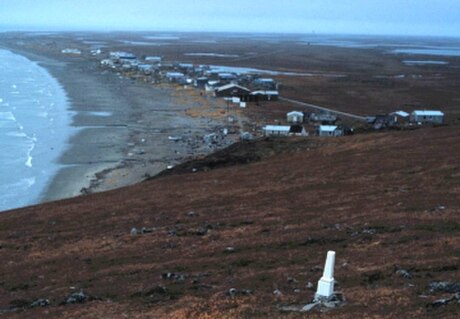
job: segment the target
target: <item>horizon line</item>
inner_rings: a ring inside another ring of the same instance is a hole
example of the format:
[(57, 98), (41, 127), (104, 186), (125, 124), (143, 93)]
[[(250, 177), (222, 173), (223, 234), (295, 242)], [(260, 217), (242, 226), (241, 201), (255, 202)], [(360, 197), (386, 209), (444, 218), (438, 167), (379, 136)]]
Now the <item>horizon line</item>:
[(68, 33), (78, 32), (97, 33), (148, 33), (152, 32), (157, 33), (210, 34), (221, 34), (262, 35), (275, 35), (298, 36), (313, 36), (317, 35), (342, 36), (357, 36), (396, 37), (443, 38), (460, 39), (460, 35), (421, 34), (405, 34), (383, 33), (337, 32), (320, 32), (312, 31), (308, 32), (262, 31), (241, 31), (219, 30), (190, 30), (156, 29), (120, 29), (90, 28), (77, 28), (71, 27), (67, 28), (45, 27), (15, 27), (0, 25), (0, 33), (13, 32), (28, 32), (32, 33), (39, 32)]

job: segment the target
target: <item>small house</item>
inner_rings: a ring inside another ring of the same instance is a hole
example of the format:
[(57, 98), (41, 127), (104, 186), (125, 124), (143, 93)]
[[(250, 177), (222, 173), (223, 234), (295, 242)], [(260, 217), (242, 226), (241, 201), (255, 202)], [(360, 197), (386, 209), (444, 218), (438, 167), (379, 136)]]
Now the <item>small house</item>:
[(304, 115), (303, 112), (296, 111), (292, 111), (292, 112), (287, 113), (287, 122), (292, 123), (303, 123), (304, 119)]
[(114, 64), (113, 60), (109, 59), (104, 59), (101, 61), (101, 65), (107, 67), (111, 68), (115, 68), (115, 64)]
[(400, 110), (398, 111), (396, 111), (389, 114), (389, 124), (390, 126), (401, 125), (407, 123), (409, 119), (410, 114), (404, 111)]
[(218, 78), (220, 82), (225, 83), (229, 83), (233, 81), (236, 81), (237, 78), (235, 74), (231, 73), (218, 73)]
[(147, 64), (140, 64), (139, 63), (138, 68), (144, 75), (149, 75), (151, 74), (153, 69), (152, 66), (153, 65)]
[(189, 63), (179, 63), (177, 66), (177, 68), (181, 71), (186, 73), (190, 73), (194, 71), (194, 65)]
[(389, 127), (387, 126), (391, 126), (392, 121), (392, 117), (390, 115), (386, 114), (378, 114), (368, 119), (369, 120), (367, 121), (372, 120), (372, 122), (368, 123), (372, 125), (375, 130), (385, 129)]
[(182, 81), (185, 77), (186, 76), (182, 73), (178, 72), (167, 72), (165, 76), (168, 80), (168, 81), (173, 82), (178, 82)]
[(266, 136), (289, 136), (291, 128), (290, 126), (274, 125), (266, 125), (263, 129), (265, 137)]
[(262, 90), (277, 90), (277, 85), (276, 81), (271, 78), (258, 78), (253, 81), (253, 85), (259, 89)]
[(334, 137), (341, 136), (343, 135), (343, 131), (337, 126), (333, 125), (319, 125), (317, 129), (317, 135), (323, 137)]
[(253, 101), (257, 102), (262, 101), (274, 101), (278, 100), (279, 95), (278, 91), (266, 91), (258, 90), (260, 91), (255, 91), (250, 93), (250, 100)]
[(199, 77), (195, 79), (195, 85), (196, 87), (200, 87), (202, 88), (206, 86), (207, 83), (208, 85), (208, 80), (210, 80), (206, 77)]
[(67, 49), (63, 49), (61, 52), (64, 54), (77, 55), (81, 55), (81, 50), (77, 49), (65, 48)]
[(215, 90), (215, 96), (218, 97), (239, 97), (241, 101), (246, 101), (250, 93), (250, 90), (244, 87), (240, 86), (236, 84), (228, 84), (223, 86), (219, 87)]
[(110, 60), (111, 59), (115, 61), (131, 60), (135, 60), (136, 58), (136, 56), (134, 54), (126, 52), (120, 51), (113, 51), (109, 53)]
[(318, 114), (314, 113), (311, 113), (309, 117), (309, 120), (313, 122), (317, 122), (320, 123), (324, 125), (330, 125), (335, 124), (336, 120), (337, 122), (337, 118), (336, 116), (329, 113), (322, 113)]
[(438, 110), (416, 110), (411, 113), (410, 117), (410, 121), (415, 123), (428, 124), (442, 124), (444, 120), (444, 113)]
[(144, 60), (149, 63), (156, 64), (158, 64), (162, 62), (162, 58), (158, 56), (146, 56)]
[(221, 86), (223, 85), (217, 80), (208, 80), (206, 84), (205, 85), (205, 91), (208, 92), (215, 92), (215, 90)]

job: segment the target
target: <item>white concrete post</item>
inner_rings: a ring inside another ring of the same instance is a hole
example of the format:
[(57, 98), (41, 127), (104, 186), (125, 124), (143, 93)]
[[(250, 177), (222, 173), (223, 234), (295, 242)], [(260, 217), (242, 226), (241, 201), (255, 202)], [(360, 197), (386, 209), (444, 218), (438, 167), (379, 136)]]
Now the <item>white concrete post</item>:
[(334, 275), (335, 255), (335, 251), (328, 251), (324, 270), (321, 278), (318, 282), (317, 293), (316, 291), (315, 297), (316, 299), (321, 298), (329, 298), (333, 295), (334, 291)]

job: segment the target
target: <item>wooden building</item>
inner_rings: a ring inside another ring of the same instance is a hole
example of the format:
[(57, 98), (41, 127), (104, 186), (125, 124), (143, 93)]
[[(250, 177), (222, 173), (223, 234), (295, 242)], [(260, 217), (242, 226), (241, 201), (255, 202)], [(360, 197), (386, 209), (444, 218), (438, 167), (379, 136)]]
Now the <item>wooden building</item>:
[(250, 90), (244, 87), (240, 86), (236, 84), (229, 84), (219, 87), (215, 90), (215, 96), (218, 97), (236, 97), (240, 98), (241, 101), (247, 101), (250, 93)]
[(250, 95), (249, 100), (253, 102), (266, 101), (274, 101), (278, 100), (279, 94), (279, 92), (277, 91), (266, 91), (258, 90), (260, 91), (255, 91), (250, 93)]

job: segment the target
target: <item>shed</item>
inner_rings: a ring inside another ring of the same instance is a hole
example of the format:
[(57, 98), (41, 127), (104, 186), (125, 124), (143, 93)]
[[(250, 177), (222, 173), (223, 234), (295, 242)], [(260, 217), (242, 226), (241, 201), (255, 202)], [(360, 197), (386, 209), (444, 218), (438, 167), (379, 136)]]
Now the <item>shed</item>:
[(400, 110), (398, 111), (396, 111), (389, 114), (389, 124), (392, 125), (398, 125), (406, 123), (409, 119), (410, 114), (404, 111)]
[(307, 131), (305, 130), (304, 126), (303, 126), (299, 124), (295, 124), (290, 126), (290, 132), (289, 130), (290, 135), (303, 136), (307, 136), (309, 135)]
[(229, 84), (219, 87), (215, 90), (215, 96), (218, 97), (239, 97), (241, 101), (246, 101), (249, 94), (250, 94), (250, 90), (244, 87), (240, 86), (236, 84)]
[(410, 117), (410, 121), (412, 122), (424, 124), (442, 124), (444, 120), (444, 113), (438, 110), (415, 110), (411, 113)]
[(288, 113), (287, 114), (287, 122), (292, 123), (303, 123), (304, 119), (304, 115), (303, 112), (297, 111), (292, 111)]
[(291, 128), (290, 126), (272, 125), (266, 125), (263, 129), (265, 137), (266, 136), (289, 136), (289, 135)]
[(318, 136), (327, 137), (332, 137), (341, 136), (343, 135), (343, 131), (336, 126), (334, 125), (320, 125), (319, 127), (318, 125), (317, 134)]

